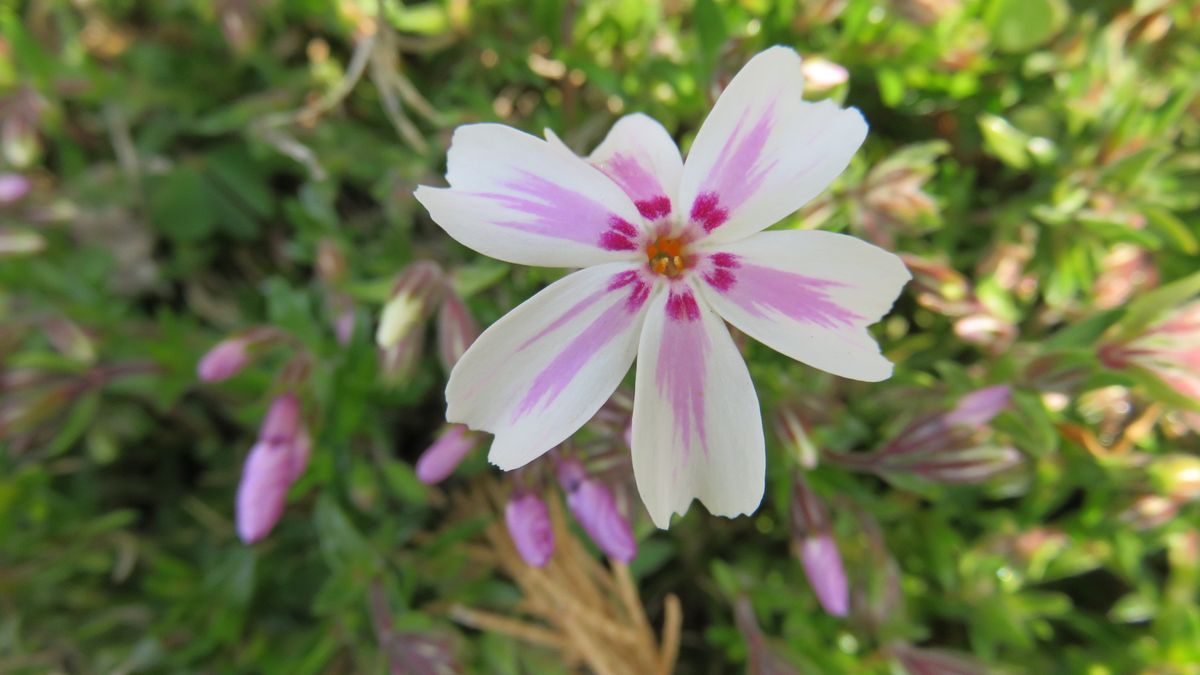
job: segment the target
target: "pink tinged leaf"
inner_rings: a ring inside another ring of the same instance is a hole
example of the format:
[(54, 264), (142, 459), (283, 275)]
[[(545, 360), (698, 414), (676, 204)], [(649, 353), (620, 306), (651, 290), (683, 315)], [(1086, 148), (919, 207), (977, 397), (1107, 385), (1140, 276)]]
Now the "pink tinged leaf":
[(535, 493), (525, 493), (510, 500), (505, 509), (505, 519), (510, 538), (524, 561), (534, 567), (544, 567), (553, 555), (555, 541), (549, 513), (546, 504)]
[(447, 386), (447, 420), (496, 434), (488, 459), (507, 471), (524, 465), (574, 433), (601, 408), (624, 376), (637, 353), (637, 340), (649, 301), (659, 281), (643, 274), (641, 264), (608, 264), (584, 269), (554, 283), (488, 328), (456, 363)]
[(448, 160), (449, 189), (419, 188), (415, 195), (439, 225), (460, 242), (484, 254), (514, 263), (562, 267), (581, 267), (628, 258), (638, 247), (644, 229), (643, 219), (632, 200), (608, 176), (560, 146), (500, 125), (467, 125), (456, 130)]
[(456, 293), (448, 292), (442, 302), (438, 317), (438, 353), (444, 367), (449, 371), (479, 335), (480, 329), (463, 301)]
[(941, 649), (919, 648), (904, 644), (897, 644), (888, 647), (888, 651), (899, 661), (909, 675), (986, 675), (990, 670), (968, 655)]
[(937, 453), (890, 455), (882, 458), (877, 468), (883, 472), (901, 472), (916, 475), (929, 480), (948, 483), (970, 484), (982, 482), (1023, 462), (1021, 453), (1014, 448), (985, 445), (954, 449)]
[(568, 506), (585, 531), (595, 544), (609, 557), (624, 563), (630, 563), (636, 555), (637, 545), (629, 522), (619, 511), (612, 493), (606, 485), (592, 478), (585, 478), (577, 483), (567, 494)]
[(792, 499), (790, 503), (790, 512), (794, 540), (799, 541), (813, 535), (829, 531), (831, 527), (827, 510), (824, 504), (816, 493), (810, 488), (802, 477), (797, 477), (793, 484)]
[(786, 217), (825, 189), (844, 168), (865, 137), (866, 125), (857, 109), (842, 109), (832, 102), (809, 103), (801, 100), (802, 80), (799, 57), (790, 49), (778, 47), (764, 51), (749, 61), (722, 94), (694, 140), (681, 177), (680, 203), (696, 226), (713, 241), (732, 242), (759, 231)]
[(748, 599), (743, 596), (738, 599), (734, 607), (735, 622), (746, 643), (748, 654), (747, 675), (798, 675), (798, 671), (785, 661), (772, 649), (758, 624), (753, 607)]
[(351, 305), (342, 310), (337, 316), (333, 324), (335, 338), (340, 346), (345, 347), (351, 343), (354, 333), (356, 321), (356, 313), (354, 307)]
[(415, 469), (418, 480), (429, 485), (436, 484), (446, 479), (478, 444), (478, 437), (462, 425), (451, 425), (446, 428), (432, 445), (421, 454)]
[(841, 557), (831, 535), (824, 533), (805, 539), (800, 546), (800, 556), (805, 573), (820, 603), (826, 612), (834, 616), (843, 617), (847, 615), (849, 607), (849, 595), (847, 581)]

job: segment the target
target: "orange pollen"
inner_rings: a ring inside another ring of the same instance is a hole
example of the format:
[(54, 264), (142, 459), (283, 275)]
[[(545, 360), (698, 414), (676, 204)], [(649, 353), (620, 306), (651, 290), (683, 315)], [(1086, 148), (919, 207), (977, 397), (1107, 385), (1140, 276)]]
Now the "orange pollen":
[(660, 237), (645, 248), (650, 267), (655, 273), (672, 277), (676, 277), (686, 269), (686, 262), (683, 256), (683, 244), (680, 239)]

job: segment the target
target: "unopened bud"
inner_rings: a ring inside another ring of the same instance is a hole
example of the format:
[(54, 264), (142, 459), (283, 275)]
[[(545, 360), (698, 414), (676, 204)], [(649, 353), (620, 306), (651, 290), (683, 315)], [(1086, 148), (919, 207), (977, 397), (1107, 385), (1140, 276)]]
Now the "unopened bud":
[(224, 339), (208, 351), (199, 362), (197, 368), (197, 375), (200, 380), (208, 382), (218, 382), (231, 378), (242, 370), (250, 361), (248, 350), (248, 341), (245, 336)]
[(831, 532), (831, 525), (825, 505), (803, 478), (798, 475), (793, 485), (793, 494), (790, 507), (791, 512), (794, 552), (800, 559), (810, 584), (824, 610), (834, 616), (845, 616), (848, 611), (849, 593), (844, 567)]
[(841, 557), (834, 540), (830, 534), (826, 533), (804, 539), (799, 545), (799, 555), (807, 578), (824, 610), (834, 616), (843, 617), (847, 615), (849, 607), (849, 593), (846, 575)]
[(795, 409), (788, 407), (781, 407), (777, 412), (774, 419), (776, 433), (780, 440), (795, 459), (800, 467), (810, 471), (818, 465), (818, 452), (805, 430), (803, 422)]
[(261, 426), (258, 439), (247, 457), (238, 489), (236, 507), (237, 531), (243, 542), (249, 544), (262, 539), (271, 531), (282, 515), (290, 487), (303, 472), (308, 462), (311, 449), (311, 440), (302, 422), (299, 400), (292, 393), (275, 398)]
[(21, 169), (31, 166), (36, 162), (41, 153), (41, 142), (34, 127), (26, 120), (19, 116), (14, 116), (5, 120), (0, 128), (0, 147), (4, 158), (10, 166)]
[(417, 462), (415, 471), (418, 479), (422, 482), (430, 485), (438, 483), (446, 479), (478, 444), (478, 436), (463, 425), (455, 424), (447, 427), (430, 447), (423, 452)]
[(45, 240), (40, 234), (33, 232), (0, 228), (0, 257), (28, 255), (40, 252), (45, 248)]
[(505, 520), (510, 537), (518, 552), (528, 565), (539, 568), (545, 566), (553, 555), (554, 547), (554, 533), (546, 504), (535, 493), (525, 493), (510, 500), (505, 509)]
[(813, 57), (803, 60), (801, 67), (806, 91), (813, 92), (819, 92), (831, 89), (848, 81), (848, 71), (841, 65), (820, 57)]
[(945, 417), (945, 422), (952, 425), (960, 425), (974, 427), (980, 426), (988, 423), (997, 415), (1008, 407), (1011, 401), (1012, 392), (1010, 387), (1006, 385), (996, 385), (979, 390), (962, 397), (956, 406)]
[(95, 361), (96, 355), (95, 349), (91, 339), (76, 323), (64, 317), (54, 317), (43, 322), (43, 329), (48, 341), (62, 355), (81, 363), (91, 363)]
[(1138, 530), (1149, 530), (1165, 524), (1170, 521), (1178, 514), (1180, 505), (1177, 501), (1159, 495), (1147, 494), (1138, 497), (1118, 514), (1118, 518)]
[(567, 494), (567, 503), (576, 519), (595, 544), (608, 556), (621, 562), (628, 563), (636, 556), (637, 546), (630, 524), (617, 507), (615, 499), (607, 485), (589, 476), (581, 463), (571, 458), (560, 462), (557, 468), (559, 480)]
[(377, 345), (385, 349), (395, 346), (415, 329), (427, 315), (432, 305), (441, 291), (443, 282), (441, 269), (435, 262), (421, 261), (411, 265), (400, 274), (395, 284), (390, 298), (383, 308), (376, 334)]
[(338, 283), (344, 276), (348, 266), (345, 256), (335, 241), (329, 238), (323, 238), (317, 243), (316, 260), (316, 269), (321, 280), (328, 284)]
[(0, 205), (11, 204), (23, 198), (30, 190), (32, 186), (32, 182), (26, 177), (20, 174), (14, 173), (2, 173), (0, 176)]
[(1200, 500), (1200, 457), (1182, 454), (1172, 454), (1155, 459), (1150, 465), (1147, 470), (1153, 484), (1160, 494), (1184, 501)]
[(281, 333), (273, 327), (268, 326), (257, 328), (231, 336), (219, 342), (202, 357), (197, 366), (197, 375), (200, 380), (207, 382), (216, 382), (228, 379), (239, 373), (250, 363), (255, 352), (265, 346), (278, 341), (281, 337)]
[(406, 381), (415, 369), (424, 352), (425, 344), (425, 331), (412, 331), (395, 345), (378, 350), (382, 381), (391, 385), (397, 385)]

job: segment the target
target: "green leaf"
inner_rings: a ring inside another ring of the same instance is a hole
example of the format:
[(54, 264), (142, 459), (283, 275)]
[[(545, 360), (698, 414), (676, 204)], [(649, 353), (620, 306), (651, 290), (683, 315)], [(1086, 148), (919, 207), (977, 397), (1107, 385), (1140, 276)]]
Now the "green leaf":
[(1149, 227), (1157, 232), (1172, 245), (1187, 255), (1194, 255), (1200, 252), (1200, 245), (1195, 234), (1182, 220), (1166, 209), (1151, 205), (1142, 207), (1142, 212), (1146, 216)]
[(149, 182), (149, 194), (148, 199), (151, 219), (156, 229), (180, 243), (193, 243), (203, 240), (212, 234), (216, 221), (215, 213), (210, 207), (213, 199), (213, 195), (202, 173), (195, 167), (186, 164), (180, 165), (163, 177)]
[(1200, 271), (1140, 296), (1133, 300), (1127, 308), (1125, 315), (1118, 324), (1117, 336), (1119, 340), (1131, 339), (1140, 333), (1165, 314), (1200, 293)]
[(1030, 158), (1027, 149), (1030, 137), (1014, 127), (1006, 120), (998, 116), (990, 114), (981, 114), (977, 120), (984, 138), (985, 147), (996, 157), (1008, 166), (1018, 169), (1026, 169), (1030, 164)]
[(1012, 52), (1023, 52), (1028, 51), (1044, 43), (1060, 31), (1068, 15), (1068, 10), (1062, 0), (997, 0), (990, 5), (986, 18), (991, 32), (992, 41), (1001, 51)]

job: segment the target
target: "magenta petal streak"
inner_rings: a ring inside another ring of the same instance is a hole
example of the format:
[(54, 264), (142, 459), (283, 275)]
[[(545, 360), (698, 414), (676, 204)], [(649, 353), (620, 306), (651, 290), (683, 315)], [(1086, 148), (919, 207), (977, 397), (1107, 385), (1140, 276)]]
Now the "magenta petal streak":
[(705, 430), (705, 387), (707, 357), (710, 347), (701, 319), (699, 308), (691, 289), (670, 289), (666, 307), (668, 319), (664, 324), (656, 368), (656, 380), (659, 392), (671, 409), (677, 436), (681, 440), (685, 460), (690, 453), (694, 436), (707, 456), (707, 442)]
[[(537, 377), (514, 413), (514, 419), (519, 418), (561, 393), (585, 365), (591, 357), (626, 329), (649, 297), (650, 285), (638, 272), (630, 270), (613, 276), (605, 290), (586, 297), (548, 327), (523, 344), (519, 350), (529, 348), (541, 338), (562, 325), (582, 310), (606, 296), (616, 296), (617, 300), (556, 355)], [(625, 289), (623, 298), (614, 292)]]
[(504, 208), (521, 213), (524, 219), (499, 221), (495, 225), (534, 234), (598, 246), (607, 250), (636, 250), (639, 229), (596, 200), (533, 174), (521, 172), (520, 178), (502, 185), (508, 192), (478, 192), (469, 194), (494, 201)]
[(642, 216), (652, 222), (668, 215), (673, 211), (671, 201), (659, 180), (650, 169), (645, 166), (634, 156), (618, 153), (594, 165), (620, 186), (634, 202)]
[(751, 123), (744, 116), (738, 123), (728, 143), (723, 149), (691, 208), (691, 219), (701, 225), (709, 233), (727, 221), (730, 210), (740, 206), (758, 189), (766, 175), (775, 168), (778, 160), (763, 162), (764, 150), (775, 123), (775, 101), (762, 108), (758, 117)]
[(828, 293), (828, 289), (845, 288), (845, 283), (815, 278), (771, 268), (743, 263), (738, 257), (728, 253), (716, 253), (708, 257), (709, 268), (703, 272), (703, 278), (708, 284), (753, 315), (768, 319), (768, 312), (775, 312), (798, 322), (813, 324), (828, 329), (846, 327), (865, 322), (865, 318), (838, 304)]

